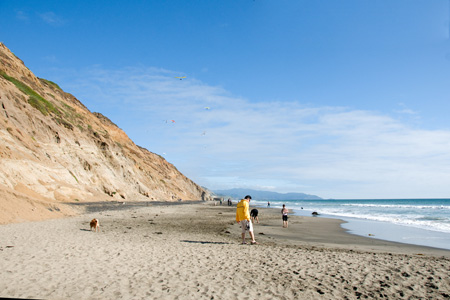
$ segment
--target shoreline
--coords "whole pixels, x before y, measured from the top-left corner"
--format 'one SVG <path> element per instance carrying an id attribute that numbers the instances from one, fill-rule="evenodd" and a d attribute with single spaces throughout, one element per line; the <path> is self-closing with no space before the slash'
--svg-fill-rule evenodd
<path id="1" fill-rule="evenodd" d="M 442 249 L 450 251 L 450 233 L 443 232 L 395 224 L 379 221 L 367 220 L 344 218 L 345 223 L 341 226 L 351 234 L 362 236 L 372 236 L 372 238 L 395 242 L 404 243 Z"/>
<path id="2" fill-rule="evenodd" d="M 265 208 L 257 207 L 258 211 L 270 217 L 260 229 L 258 224 L 254 225 L 255 231 L 255 237 L 259 235 L 258 230 L 261 230 L 264 234 L 277 239 L 279 243 L 290 245 L 321 247 L 331 247 L 349 250 L 356 250 L 374 252 L 386 252 L 402 254 L 415 254 L 440 255 L 450 257 L 450 250 L 446 249 L 406 243 L 391 241 L 354 234 L 341 226 L 347 221 L 338 218 L 303 216 L 289 214 L 289 228 L 282 228 L 281 216 L 278 208 Z M 264 223 L 260 217 L 260 224 Z"/>
<path id="3" fill-rule="evenodd" d="M 445 250 L 450 251 L 450 236 L 448 233 L 401 225 L 387 222 L 331 215 L 321 214 L 316 218 L 321 218 L 336 219 L 342 221 L 341 226 L 349 234 L 372 239 L 373 240 L 380 240 L 403 244 L 414 245 Z M 295 209 L 290 209 L 290 216 L 311 217 L 312 211 Z M 268 208 L 264 205 L 262 206 L 258 203 L 255 208 Z M 273 209 L 282 209 L 277 207 L 270 207 Z"/>
<path id="4" fill-rule="evenodd" d="M 106 209 L 119 207 L 116 202 L 102 205 L 103 209 L 94 209 L 73 217 L 35 222 L 9 224 L 0 226 L 0 287 L 0 297 L 60 299 L 65 298 L 100 299 L 160 298 L 169 299 L 233 299 L 241 298 L 258 299 L 352 299 L 368 297 L 374 299 L 449 298 L 450 251 L 418 246 L 374 240 L 346 233 L 337 219 L 290 216 L 288 229 L 282 227 L 278 209 L 260 209 L 260 223 L 254 226 L 256 239 L 260 245 L 241 245 L 240 228 L 235 220 L 235 206 L 215 206 L 210 202 L 176 205 L 165 203 L 143 206 L 137 204 L 123 209 Z M 100 219 L 100 233 L 89 231 L 89 221 L 93 218 Z"/>

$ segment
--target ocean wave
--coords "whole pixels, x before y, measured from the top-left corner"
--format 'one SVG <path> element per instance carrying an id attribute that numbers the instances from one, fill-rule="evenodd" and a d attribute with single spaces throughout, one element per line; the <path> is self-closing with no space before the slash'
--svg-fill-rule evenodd
<path id="1" fill-rule="evenodd" d="M 439 232 L 450 233 L 450 219 L 448 211 L 450 208 L 449 201 L 442 202 L 441 200 L 435 201 L 423 200 L 425 201 L 418 201 L 414 204 L 410 203 L 399 203 L 399 201 L 393 200 L 389 203 L 385 203 L 389 201 L 369 200 L 364 203 L 352 200 L 347 201 L 339 200 L 334 201 L 328 200 L 309 201 L 270 201 L 272 208 L 281 208 L 282 204 L 286 204 L 289 209 L 293 209 L 294 214 L 301 215 L 310 215 L 314 210 L 324 216 L 344 219 L 348 218 L 382 222 L 399 225 L 435 231 Z M 263 207 L 267 207 L 267 201 L 252 201 L 252 205 Z"/>
<path id="2" fill-rule="evenodd" d="M 441 209 L 450 210 L 450 206 L 444 205 L 413 205 L 393 204 L 363 204 L 351 203 L 347 203 L 345 204 L 341 204 L 341 206 L 349 207 L 358 207 L 379 208 L 393 208 L 412 209 Z"/>
<path id="3" fill-rule="evenodd" d="M 446 233 L 450 233 L 450 219 L 446 218 L 438 217 L 432 217 L 416 216 L 410 215 L 406 217 L 400 214 L 396 215 L 392 215 L 358 214 L 353 212 L 351 213 L 322 210 L 320 214 L 343 218 L 363 219 L 366 220 L 383 222 L 412 227 L 429 230 L 437 231 Z"/>

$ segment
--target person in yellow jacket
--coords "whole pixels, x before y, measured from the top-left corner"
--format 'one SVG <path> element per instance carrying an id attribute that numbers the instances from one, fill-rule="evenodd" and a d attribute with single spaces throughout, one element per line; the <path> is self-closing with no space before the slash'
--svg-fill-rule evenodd
<path id="1" fill-rule="evenodd" d="M 240 225 L 242 229 L 242 243 L 246 245 L 245 237 L 246 231 L 248 231 L 251 238 L 252 239 L 251 244 L 257 244 L 254 237 L 252 222 L 251 221 L 249 211 L 249 203 L 251 199 L 251 195 L 248 195 L 237 204 L 236 215 L 236 220 Z"/>

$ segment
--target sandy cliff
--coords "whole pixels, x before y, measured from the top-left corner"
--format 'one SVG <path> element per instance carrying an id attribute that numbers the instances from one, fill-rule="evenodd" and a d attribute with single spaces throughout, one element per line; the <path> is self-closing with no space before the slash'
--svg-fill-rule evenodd
<path id="1" fill-rule="evenodd" d="M 72 208 L 63 204 L 70 202 L 97 201 L 153 201 L 176 201 L 180 198 L 186 200 L 209 200 L 209 193 L 183 175 L 162 157 L 134 144 L 125 133 L 106 117 L 98 113 L 92 113 L 74 96 L 65 92 L 56 84 L 50 81 L 36 77 L 6 46 L 0 43 L 0 196 L 0 223 L 16 222 L 26 220 L 36 220 L 75 213 Z"/>

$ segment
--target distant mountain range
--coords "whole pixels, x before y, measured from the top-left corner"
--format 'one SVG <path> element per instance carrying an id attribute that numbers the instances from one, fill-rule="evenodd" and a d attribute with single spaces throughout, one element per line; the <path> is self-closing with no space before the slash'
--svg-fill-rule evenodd
<path id="1" fill-rule="evenodd" d="M 218 196 L 226 197 L 230 197 L 234 199 L 242 199 L 247 195 L 251 195 L 252 199 L 259 200 L 319 200 L 323 199 L 317 196 L 301 193 L 281 193 L 266 191 L 261 191 L 248 189 L 236 188 L 235 189 L 223 190 L 216 190 L 212 192 Z"/>

